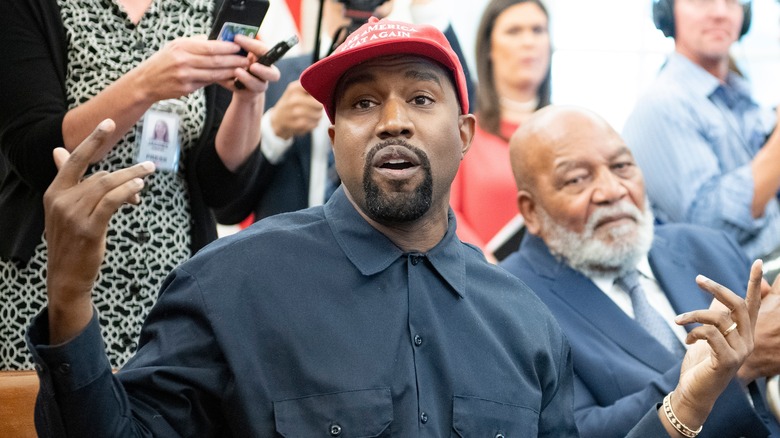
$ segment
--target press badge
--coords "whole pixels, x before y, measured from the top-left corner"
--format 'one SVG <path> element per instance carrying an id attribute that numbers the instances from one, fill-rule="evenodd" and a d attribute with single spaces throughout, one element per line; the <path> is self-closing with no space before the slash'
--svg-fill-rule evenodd
<path id="1" fill-rule="evenodd" d="M 178 100 L 168 100 L 155 103 L 143 116 L 139 134 L 138 132 L 136 163 L 147 161 L 152 161 L 158 170 L 175 172 L 178 168 L 181 148 L 179 130 L 183 113 L 185 108 L 183 103 Z"/>

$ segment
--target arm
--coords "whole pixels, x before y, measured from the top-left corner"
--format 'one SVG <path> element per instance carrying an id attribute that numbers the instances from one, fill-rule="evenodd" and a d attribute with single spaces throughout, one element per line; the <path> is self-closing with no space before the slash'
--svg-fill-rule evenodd
<path id="1" fill-rule="evenodd" d="M 753 217 L 757 218 L 763 216 L 765 207 L 769 201 L 777 197 L 780 187 L 780 144 L 780 130 L 775 129 L 769 137 L 764 145 L 758 152 L 751 163 L 751 168 L 754 181 L 754 195 L 752 201 L 752 209 Z M 776 110 L 776 117 L 780 120 L 780 106 Z"/>
<path id="2" fill-rule="evenodd" d="M 112 375 L 104 350 L 98 324 L 91 302 L 92 286 L 103 258 L 108 221 L 114 212 L 125 203 L 138 203 L 143 177 L 154 171 L 152 163 L 144 163 L 110 173 L 100 172 L 81 180 L 92 154 L 104 147 L 114 128 L 113 122 L 107 119 L 71 154 L 62 148 L 55 150 L 55 160 L 61 169 L 44 197 L 46 216 L 46 235 L 49 251 L 47 284 L 48 308 L 31 327 L 28 340 L 39 367 L 41 390 L 37 406 L 38 432 L 52 436 L 138 436 L 146 433 L 155 436 L 209 436 L 226 427 L 222 422 L 217 401 L 228 379 L 200 300 L 176 291 L 198 289 L 186 272 L 174 273 L 166 280 L 160 302 L 167 303 L 149 316 L 137 358 L 117 376 Z M 155 341 L 167 346 L 163 352 Z"/>

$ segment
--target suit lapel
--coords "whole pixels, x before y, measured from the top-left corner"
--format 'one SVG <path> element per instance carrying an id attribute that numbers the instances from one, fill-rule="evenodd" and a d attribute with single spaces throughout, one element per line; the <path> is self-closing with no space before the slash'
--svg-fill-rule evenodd
<path id="1" fill-rule="evenodd" d="M 677 362 L 673 355 L 660 344 L 621 309 L 588 278 L 557 260 L 552 256 L 544 243 L 535 236 L 528 236 L 528 243 L 532 250 L 528 253 L 531 259 L 536 259 L 535 263 L 528 263 L 536 269 L 538 275 L 545 277 L 551 282 L 551 292 L 570 305 L 572 310 L 586 320 L 596 330 L 611 340 L 627 353 L 648 366 L 660 372 L 664 372 Z"/>
<path id="2" fill-rule="evenodd" d="M 687 251 L 675 248 L 672 240 L 656 234 L 649 256 L 649 261 L 654 274 L 661 288 L 665 293 L 673 308 L 678 314 L 707 307 L 710 301 L 710 297 L 696 286 L 695 278 L 698 273 L 696 269 L 684 255 Z M 687 331 L 693 327 L 686 327 Z M 687 257 L 692 257 L 689 253 Z"/>

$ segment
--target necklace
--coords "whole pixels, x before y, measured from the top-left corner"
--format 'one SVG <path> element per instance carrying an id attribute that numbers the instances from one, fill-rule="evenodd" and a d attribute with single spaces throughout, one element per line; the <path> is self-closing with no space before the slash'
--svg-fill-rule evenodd
<path id="1" fill-rule="evenodd" d="M 532 99 L 527 101 L 521 101 L 513 100 L 509 98 L 505 97 L 500 97 L 500 104 L 503 108 L 513 112 L 520 112 L 529 113 L 534 111 L 538 108 L 539 100 L 537 96 Z"/>

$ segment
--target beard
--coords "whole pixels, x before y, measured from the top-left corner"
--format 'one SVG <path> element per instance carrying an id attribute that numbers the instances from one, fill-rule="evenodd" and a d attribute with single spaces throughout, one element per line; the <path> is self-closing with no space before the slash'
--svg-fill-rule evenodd
<path id="1" fill-rule="evenodd" d="M 423 216 L 430 208 L 432 204 L 433 182 L 430 161 L 425 152 L 420 149 L 402 141 L 393 140 L 378 144 L 371 149 L 367 155 L 364 170 L 363 187 L 365 198 L 367 213 L 373 220 L 386 223 L 401 223 L 413 221 Z M 383 148 L 390 145 L 401 145 L 408 149 L 417 156 L 424 174 L 423 180 L 417 187 L 410 191 L 404 191 L 403 187 L 406 183 L 402 181 L 394 181 L 392 191 L 384 191 L 372 177 L 372 165 L 373 157 Z"/>
<path id="2" fill-rule="evenodd" d="M 648 204 L 645 205 L 644 213 L 632 203 L 625 201 L 618 204 L 600 208 L 594 211 L 581 232 L 573 232 L 554 220 L 543 208 L 539 207 L 539 216 L 547 235 L 545 241 L 552 254 L 566 263 L 572 268 L 590 277 L 609 275 L 621 275 L 633 269 L 642 258 L 647 256 L 652 244 L 654 229 L 654 217 Z M 604 232 L 604 236 L 596 236 L 596 226 L 602 219 L 617 214 L 629 214 L 635 221 L 612 227 Z"/>

